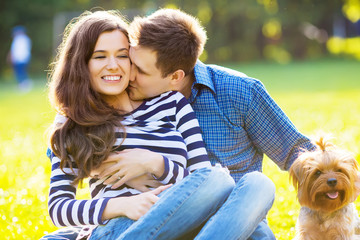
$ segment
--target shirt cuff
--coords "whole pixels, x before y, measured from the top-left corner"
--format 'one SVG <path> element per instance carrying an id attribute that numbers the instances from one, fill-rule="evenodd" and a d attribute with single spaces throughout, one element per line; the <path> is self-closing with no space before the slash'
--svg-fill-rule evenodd
<path id="1" fill-rule="evenodd" d="M 105 208 L 108 202 L 111 198 L 105 198 L 101 204 L 101 207 L 99 213 L 98 219 L 98 223 L 101 225 L 104 225 L 111 219 L 107 220 L 102 221 L 102 216 Z"/>
<path id="2" fill-rule="evenodd" d="M 164 162 L 164 172 L 162 176 L 158 178 L 154 175 L 153 176 L 155 180 L 162 181 L 168 176 L 169 172 L 169 159 L 167 157 L 163 156 Z"/>

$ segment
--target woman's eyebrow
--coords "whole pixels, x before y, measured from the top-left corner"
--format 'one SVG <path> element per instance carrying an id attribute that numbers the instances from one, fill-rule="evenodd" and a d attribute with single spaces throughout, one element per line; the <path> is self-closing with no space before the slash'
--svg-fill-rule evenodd
<path id="1" fill-rule="evenodd" d="M 122 48 L 117 50 L 118 52 L 123 51 L 129 51 L 129 49 L 127 48 Z M 106 50 L 100 50 L 102 49 L 98 50 L 95 50 L 94 53 L 100 52 L 101 53 L 106 52 Z"/>

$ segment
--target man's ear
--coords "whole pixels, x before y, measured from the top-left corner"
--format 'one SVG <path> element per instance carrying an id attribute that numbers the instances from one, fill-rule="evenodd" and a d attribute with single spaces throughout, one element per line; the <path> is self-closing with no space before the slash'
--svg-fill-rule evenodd
<path id="1" fill-rule="evenodd" d="M 185 76 L 185 72 L 183 70 L 179 69 L 177 70 L 171 74 L 171 84 L 174 85 L 179 85 L 181 83 Z"/>

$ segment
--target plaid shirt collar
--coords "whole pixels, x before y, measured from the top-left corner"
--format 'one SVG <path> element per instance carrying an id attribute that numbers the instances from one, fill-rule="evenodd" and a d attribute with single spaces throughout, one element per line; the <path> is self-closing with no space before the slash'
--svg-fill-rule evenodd
<path id="1" fill-rule="evenodd" d="M 207 66 L 199 60 L 198 60 L 196 64 L 194 69 L 195 81 L 193 85 L 197 85 L 199 84 L 204 85 L 209 88 L 215 93 L 216 93 L 216 91 L 213 83 L 211 79 L 211 75 L 208 71 Z"/>
<path id="2" fill-rule="evenodd" d="M 199 60 L 198 59 L 194 69 L 195 82 L 194 80 L 194 82 L 191 89 L 192 93 L 189 99 L 188 99 L 190 103 L 193 103 L 201 88 L 205 86 L 206 87 L 210 89 L 215 95 L 216 93 L 216 92 L 213 81 L 212 80 L 211 75 L 208 71 L 207 66 Z"/>

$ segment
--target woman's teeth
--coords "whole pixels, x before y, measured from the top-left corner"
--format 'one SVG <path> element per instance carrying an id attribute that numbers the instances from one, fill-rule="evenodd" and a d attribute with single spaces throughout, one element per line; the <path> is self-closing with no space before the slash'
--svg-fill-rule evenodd
<path id="1" fill-rule="evenodd" d="M 121 77 L 119 76 L 106 76 L 102 77 L 104 80 L 109 81 L 116 81 L 120 80 Z"/>

